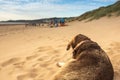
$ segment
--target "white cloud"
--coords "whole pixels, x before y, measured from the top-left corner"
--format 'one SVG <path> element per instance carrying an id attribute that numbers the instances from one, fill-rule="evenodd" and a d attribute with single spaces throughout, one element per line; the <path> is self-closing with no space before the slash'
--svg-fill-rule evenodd
<path id="1" fill-rule="evenodd" d="M 67 4 L 55 4 L 63 1 L 65 0 L 0 0 L 0 20 L 18 19 L 36 19 L 48 17 L 53 17 L 57 16 L 55 17 L 68 16 L 77 16 L 86 11 L 97 8 L 98 7 L 102 5 L 91 4 L 89 3 L 84 4 L 86 2 L 77 0 L 73 3 L 71 4 L 65 3 Z M 98 1 L 100 0 L 95 0 Z M 84 2 L 84 3 L 80 3 L 83 2 Z"/>
<path id="2" fill-rule="evenodd" d="M 105 2 L 117 1 L 118 0 L 92 0 L 94 1 Z"/>

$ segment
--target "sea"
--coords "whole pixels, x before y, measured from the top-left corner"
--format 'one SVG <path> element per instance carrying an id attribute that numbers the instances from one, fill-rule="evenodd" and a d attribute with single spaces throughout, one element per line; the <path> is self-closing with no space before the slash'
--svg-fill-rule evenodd
<path id="1" fill-rule="evenodd" d="M 18 25 L 27 24 L 25 22 L 0 22 L 0 25 Z"/>

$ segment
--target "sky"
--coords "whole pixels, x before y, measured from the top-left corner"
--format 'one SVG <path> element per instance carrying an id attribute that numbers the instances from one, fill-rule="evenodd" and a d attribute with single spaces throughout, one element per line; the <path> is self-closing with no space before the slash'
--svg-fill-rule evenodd
<path id="1" fill-rule="evenodd" d="M 118 0 L 0 0 L 0 21 L 13 20 L 26 20 L 39 19 L 43 18 L 58 17 L 71 17 L 78 16 L 88 11 L 104 6 L 110 5 L 116 2 Z"/>

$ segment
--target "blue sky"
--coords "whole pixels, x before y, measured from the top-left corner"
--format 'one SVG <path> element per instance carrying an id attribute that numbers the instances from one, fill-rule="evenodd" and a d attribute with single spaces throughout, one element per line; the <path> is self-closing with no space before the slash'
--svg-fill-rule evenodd
<path id="1" fill-rule="evenodd" d="M 78 16 L 86 12 L 87 11 L 88 11 L 98 8 L 102 6 L 106 6 L 114 3 L 118 0 L 0 0 L 0 21 L 5 20 L 11 20 L 26 19 L 24 20 L 31 19 L 38 19 L 42 18 L 57 17 L 67 17 Z"/>

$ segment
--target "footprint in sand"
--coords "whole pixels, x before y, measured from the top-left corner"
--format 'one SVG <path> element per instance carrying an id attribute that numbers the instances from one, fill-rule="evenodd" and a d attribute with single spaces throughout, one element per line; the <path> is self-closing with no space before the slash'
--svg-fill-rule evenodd
<path id="1" fill-rule="evenodd" d="M 43 47 L 39 47 L 38 49 L 38 52 L 43 52 L 48 51 L 53 49 L 52 46 L 47 46 Z"/>
<path id="2" fill-rule="evenodd" d="M 26 57 L 26 60 L 31 60 L 36 58 L 40 55 L 39 54 L 36 54 Z"/>
<path id="3" fill-rule="evenodd" d="M 36 68 L 34 67 L 39 67 L 40 65 L 40 63 L 36 63 L 31 66 L 33 67 Z"/>
<path id="4" fill-rule="evenodd" d="M 48 57 L 54 57 L 52 56 L 59 57 L 60 57 L 61 53 L 62 54 L 61 50 L 57 49 L 52 49 L 54 50 L 51 50 L 45 53 L 48 55 L 51 55 Z"/>
<path id="5" fill-rule="evenodd" d="M 29 74 L 25 74 L 17 76 L 17 80 L 33 80 L 33 77 L 34 79 L 37 75 L 38 74 L 30 73 Z"/>
<path id="6" fill-rule="evenodd" d="M 12 64 L 17 62 L 21 60 L 20 58 L 12 58 L 8 60 L 2 63 L 1 62 L 1 67 L 5 67 Z"/>
<path id="7" fill-rule="evenodd" d="M 42 58 L 38 58 L 38 61 L 43 61 L 45 59 L 41 57 Z"/>
<path id="8" fill-rule="evenodd" d="M 17 76 L 17 80 L 32 80 L 36 78 L 39 74 L 38 73 L 38 69 L 31 69 L 28 73 L 22 74 Z"/>
<path id="9" fill-rule="evenodd" d="M 41 56 L 36 60 L 39 61 L 46 61 L 49 57 L 50 56 L 45 54 Z"/>
<path id="10" fill-rule="evenodd" d="M 35 63 L 37 64 L 33 64 L 32 67 L 36 68 L 41 67 L 41 68 L 45 68 L 50 65 L 47 63 Z"/>
<path id="11" fill-rule="evenodd" d="M 50 65 L 48 63 L 44 63 L 39 65 L 42 67 L 45 68 Z"/>
<path id="12" fill-rule="evenodd" d="M 24 61 L 22 62 L 14 63 L 13 66 L 14 64 L 15 68 L 23 68 L 25 63 L 27 62 Z"/>

